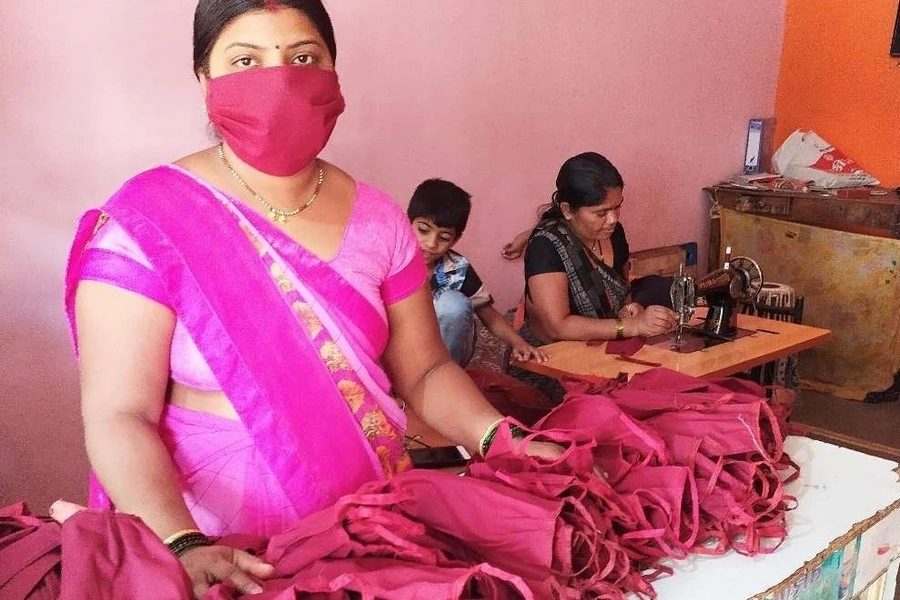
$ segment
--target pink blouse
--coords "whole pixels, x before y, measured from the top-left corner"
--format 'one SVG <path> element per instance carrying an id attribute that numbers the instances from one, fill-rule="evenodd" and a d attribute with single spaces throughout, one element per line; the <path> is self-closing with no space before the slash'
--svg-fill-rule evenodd
<path id="1" fill-rule="evenodd" d="M 359 291 L 386 321 L 386 307 L 410 296 L 424 284 L 426 273 L 417 242 L 407 219 L 401 208 L 385 194 L 365 184 L 357 183 L 357 194 L 338 254 L 327 263 Z M 145 255 L 123 228 L 110 219 L 97 230 L 84 252 L 80 280 L 100 281 L 137 293 L 171 308 L 167 294 Z M 170 353 L 171 378 L 176 382 L 202 391 L 220 391 L 221 387 L 179 318 L 174 330 Z M 239 209 L 246 213 L 251 210 L 239 201 L 233 200 Z M 376 361 L 384 349 L 383 343 L 371 358 Z M 262 231 L 266 235 L 278 235 L 273 231 Z"/>

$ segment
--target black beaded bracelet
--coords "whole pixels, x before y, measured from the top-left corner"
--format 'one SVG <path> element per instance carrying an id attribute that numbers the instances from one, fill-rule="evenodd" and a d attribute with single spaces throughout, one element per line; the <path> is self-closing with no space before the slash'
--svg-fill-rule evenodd
<path id="1" fill-rule="evenodd" d="M 199 531 L 191 531 L 177 536 L 172 539 L 167 539 L 165 544 L 176 557 L 179 557 L 189 550 L 196 547 L 213 545 L 211 539 Z"/>
<path id="2" fill-rule="evenodd" d="M 525 437 L 531 433 L 523 428 L 515 425 L 511 425 L 510 430 L 511 436 L 515 439 L 520 439 Z"/>

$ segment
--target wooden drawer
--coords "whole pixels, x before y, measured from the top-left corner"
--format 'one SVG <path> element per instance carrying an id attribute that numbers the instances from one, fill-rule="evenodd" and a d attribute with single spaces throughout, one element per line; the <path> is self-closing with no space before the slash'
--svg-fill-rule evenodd
<path id="1" fill-rule="evenodd" d="M 839 197 L 825 194 L 784 191 L 745 190 L 723 186 L 715 186 L 707 189 L 713 203 L 738 211 L 781 219 L 826 228 L 882 237 L 900 238 L 900 199 L 895 192 L 880 196 L 861 195 L 853 198 Z"/>

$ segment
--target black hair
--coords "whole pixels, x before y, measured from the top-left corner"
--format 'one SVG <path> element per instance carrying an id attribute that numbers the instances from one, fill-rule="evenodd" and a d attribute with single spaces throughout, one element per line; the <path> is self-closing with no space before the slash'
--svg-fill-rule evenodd
<path id="1" fill-rule="evenodd" d="M 425 180 L 418 186 L 414 192 L 407 208 L 407 215 L 410 221 L 419 218 L 430 219 L 437 227 L 454 229 L 457 237 L 461 236 L 467 224 L 471 208 L 471 195 L 467 192 L 452 182 L 436 178 Z"/>
<path id="2" fill-rule="evenodd" d="M 199 0 L 195 10 L 193 26 L 193 66 L 195 74 L 208 71 L 210 53 L 221 32 L 229 22 L 247 12 L 277 6 L 296 9 L 305 14 L 312 22 L 323 39 L 331 55 L 332 61 L 336 61 L 336 43 L 332 21 L 321 0 Z"/>
<path id="3" fill-rule="evenodd" d="M 622 176 L 613 164 L 603 156 L 595 152 L 586 152 L 570 158 L 563 163 L 556 180 L 556 191 L 551 195 L 552 205 L 541 215 L 541 219 L 557 219 L 563 217 L 560 205 L 563 201 L 568 203 L 573 211 L 583 207 L 598 206 L 606 200 L 609 188 L 622 188 L 624 184 Z"/>

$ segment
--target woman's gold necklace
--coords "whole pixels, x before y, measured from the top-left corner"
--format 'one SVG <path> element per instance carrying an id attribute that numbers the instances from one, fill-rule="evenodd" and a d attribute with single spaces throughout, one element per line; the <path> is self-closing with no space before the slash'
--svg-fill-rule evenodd
<path id="1" fill-rule="evenodd" d="M 232 166 L 225 155 L 224 150 L 224 145 L 220 143 L 218 147 L 218 154 L 220 159 L 238 183 L 256 200 L 268 211 L 268 216 L 271 221 L 286 224 L 288 219 L 299 214 L 305 210 L 316 200 L 320 193 L 325 178 L 325 174 L 324 170 L 317 160 L 317 179 L 316 186 L 313 193 L 307 201 L 301 206 L 289 211 L 282 210 L 272 205 L 248 185 Z"/>

